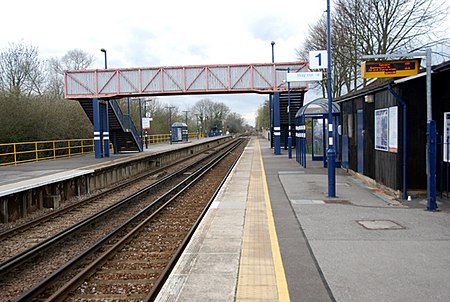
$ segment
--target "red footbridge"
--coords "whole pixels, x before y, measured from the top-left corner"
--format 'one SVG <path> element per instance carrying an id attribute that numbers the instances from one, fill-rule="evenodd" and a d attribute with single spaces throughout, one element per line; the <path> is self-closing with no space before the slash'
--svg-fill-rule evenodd
<path id="1" fill-rule="evenodd" d="M 160 67 L 115 69 L 77 70 L 65 72 L 65 97 L 71 99 L 105 99 L 129 97 L 198 94 L 262 93 L 266 94 L 287 91 L 286 72 L 307 72 L 307 62 L 291 62 L 286 63 L 239 64 L 233 65 L 211 65 Z M 290 87 L 293 90 L 307 91 L 307 82 L 291 82 Z"/>

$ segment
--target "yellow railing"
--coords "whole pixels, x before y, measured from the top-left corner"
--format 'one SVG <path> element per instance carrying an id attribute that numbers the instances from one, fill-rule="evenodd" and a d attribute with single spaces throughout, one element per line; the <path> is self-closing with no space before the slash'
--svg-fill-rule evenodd
<path id="1" fill-rule="evenodd" d="M 168 134 L 157 134 L 153 135 L 148 135 L 147 140 L 148 138 L 148 142 L 151 146 L 151 144 L 157 144 L 162 143 L 169 142 L 170 135 Z"/>
<path id="2" fill-rule="evenodd" d="M 70 140 L 38 141 L 34 142 L 6 143 L 0 145 L 0 166 L 9 165 L 13 165 L 21 163 L 50 159 L 54 159 L 62 157 L 69 157 L 94 152 L 94 146 L 93 139 L 72 139 Z"/>
<path id="3" fill-rule="evenodd" d="M 38 141 L 34 142 L 4 143 L 0 145 L 0 166 L 11 165 L 36 161 L 81 155 L 94 152 L 94 139 L 72 139 L 70 140 Z M 170 134 L 156 134 L 147 136 L 149 145 L 169 142 Z M 189 139 L 193 139 L 197 138 L 196 132 L 188 134 Z M 202 137 L 201 132 L 198 137 Z"/>

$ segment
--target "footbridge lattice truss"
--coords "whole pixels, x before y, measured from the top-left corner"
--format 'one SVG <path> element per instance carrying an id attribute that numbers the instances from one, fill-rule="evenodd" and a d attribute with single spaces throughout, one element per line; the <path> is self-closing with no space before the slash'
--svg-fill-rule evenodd
<path id="1" fill-rule="evenodd" d="M 177 95 L 186 94 L 253 93 L 270 93 L 287 91 L 286 73 L 289 67 L 290 72 L 305 72 L 308 68 L 307 62 L 292 62 L 288 63 L 273 63 L 224 65 L 186 66 L 114 69 L 78 70 L 66 71 L 64 76 L 65 86 L 65 97 L 70 99 L 105 98 L 114 98 L 148 96 Z M 290 89 L 307 91 L 307 82 L 290 82 Z"/>

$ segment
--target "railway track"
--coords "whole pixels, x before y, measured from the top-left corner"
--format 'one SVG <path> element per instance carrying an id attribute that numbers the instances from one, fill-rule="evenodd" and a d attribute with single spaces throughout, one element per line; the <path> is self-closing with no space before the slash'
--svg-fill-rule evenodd
<path id="1" fill-rule="evenodd" d="M 36 246 L 44 246 L 42 250 L 34 252 L 27 251 L 22 254 L 22 259 L 13 265 L 9 266 L 8 262 L 4 262 L 0 268 L 0 277 L 2 293 L 8 293 L 8 297 L 13 297 L 23 301 L 34 299 L 40 293 L 40 299 L 47 299 L 50 294 L 62 286 L 61 284 L 79 274 L 88 263 L 96 263 L 97 254 L 102 254 L 110 246 L 114 246 L 125 231 L 142 223 L 142 217 L 155 216 L 159 210 L 155 210 L 155 205 L 167 203 L 163 200 L 170 200 L 179 195 L 175 190 L 184 190 L 195 176 L 207 168 L 199 168 L 194 166 L 202 165 L 200 160 L 195 163 L 187 166 L 181 170 L 163 177 L 152 184 L 140 189 L 139 193 L 134 193 L 117 203 L 113 207 L 105 209 L 74 227 L 70 227 L 65 231 L 45 240 Z M 211 152 L 205 160 L 211 165 L 213 157 L 218 157 L 219 151 Z M 154 242 L 150 245 L 161 249 L 164 246 L 161 241 L 161 236 L 159 244 Z M 170 239 L 178 244 L 180 240 L 174 240 L 175 236 L 171 232 Z M 80 293 L 86 294 L 85 290 L 80 289 Z M 227 154 L 233 152 L 221 150 Z M 188 216 L 188 212 L 186 212 L 183 219 Z M 137 262 L 133 264 L 142 268 Z M 167 191 L 163 188 L 173 188 Z M 159 252 L 159 257 L 165 254 Z M 88 292 L 92 294 L 92 287 Z M 55 297 L 63 296 L 59 293 Z M 156 250 L 152 254 L 158 254 Z M 212 183 L 208 180 L 207 185 Z"/>

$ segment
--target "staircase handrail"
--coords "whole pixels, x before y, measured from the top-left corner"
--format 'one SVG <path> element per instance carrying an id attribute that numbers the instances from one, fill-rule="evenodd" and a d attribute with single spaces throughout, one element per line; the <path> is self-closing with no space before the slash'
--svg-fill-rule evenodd
<path id="1" fill-rule="evenodd" d="M 124 130 L 130 130 L 134 140 L 136 143 L 138 147 L 139 151 L 143 151 L 142 148 L 141 140 L 136 127 L 134 123 L 129 115 L 124 115 L 117 101 L 118 100 L 110 99 L 109 103 L 119 122 L 119 123 Z M 125 127 L 126 124 L 129 127 Z"/>

